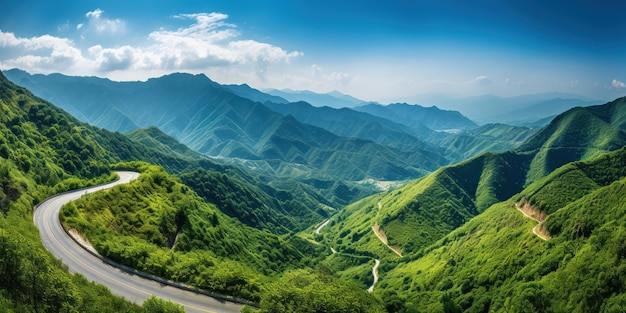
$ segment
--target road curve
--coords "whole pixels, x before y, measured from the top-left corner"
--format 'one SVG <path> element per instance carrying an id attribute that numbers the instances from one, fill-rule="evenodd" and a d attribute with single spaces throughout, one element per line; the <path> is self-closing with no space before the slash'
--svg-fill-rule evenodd
<path id="1" fill-rule="evenodd" d="M 107 184 L 58 195 L 48 199 L 39 205 L 34 214 L 34 222 L 40 231 L 40 235 L 45 247 L 54 255 L 67 265 L 70 272 L 83 274 L 87 279 L 107 286 L 113 293 L 135 303 L 141 304 L 153 295 L 163 298 L 184 306 L 187 312 L 240 312 L 242 305 L 219 300 L 192 292 L 165 285 L 137 276 L 129 274 L 105 263 L 82 248 L 63 230 L 59 220 L 59 213 L 62 206 L 68 202 L 79 199 L 82 195 L 100 190 L 111 188 L 116 185 L 130 182 L 138 177 L 140 173 L 121 171 L 116 173 L 121 177 L 118 181 Z"/>
<path id="2" fill-rule="evenodd" d="M 380 263 L 379 259 L 375 259 L 375 264 L 373 268 L 372 267 L 372 272 L 374 279 L 372 284 L 368 289 L 367 291 L 371 293 L 372 292 L 374 291 L 374 288 L 376 284 L 378 281 L 378 268 L 380 264 Z"/>

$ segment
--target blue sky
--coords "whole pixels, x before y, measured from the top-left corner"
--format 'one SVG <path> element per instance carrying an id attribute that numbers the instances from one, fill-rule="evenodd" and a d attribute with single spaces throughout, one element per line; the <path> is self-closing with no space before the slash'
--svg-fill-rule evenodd
<path id="1" fill-rule="evenodd" d="M 609 100 L 626 94 L 626 20 L 622 16 L 626 9 L 626 4 L 618 1 L 438 1 L 386 0 L 336 1 L 225 1 L 131 1 L 42 1 L 25 0 L 0 3 L 0 70 L 17 67 L 33 73 L 59 72 L 70 75 L 91 75 L 120 80 L 141 80 L 174 72 L 204 73 L 219 83 L 247 83 L 256 88 L 307 89 L 319 92 L 338 90 L 364 99 L 383 102 L 414 101 L 435 94 L 456 97 L 490 94 L 505 96 L 554 91 L 578 94 L 596 99 Z"/>

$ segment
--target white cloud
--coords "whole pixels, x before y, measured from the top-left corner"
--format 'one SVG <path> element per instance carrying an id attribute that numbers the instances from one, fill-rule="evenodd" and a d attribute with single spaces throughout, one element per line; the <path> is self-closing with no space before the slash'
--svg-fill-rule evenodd
<path id="1" fill-rule="evenodd" d="M 105 49 L 98 45 L 92 47 L 88 50 L 90 54 L 94 59 L 99 71 L 102 72 L 109 72 L 119 70 L 125 70 L 130 68 L 133 64 L 137 63 L 138 57 L 141 56 L 141 51 L 135 49 L 129 46 L 124 46 L 114 49 Z"/>
<path id="2" fill-rule="evenodd" d="M 483 86 L 491 85 L 493 82 L 493 81 L 490 77 L 486 76 L 478 76 L 471 80 L 470 79 L 470 84 L 473 84 Z"/>
<path id="3" fill-rule="evenodd" d="M 80 65 L 84 65 L 86 60 L 82 56 L 81 51 L 74 46 L 72 40 L 46 35 L 29 38 L 18 38 L 12 33 L 6 33 L 0 30 L 0 46 L 21 49 L 22 55 L 14 59 L 0 60 L 0 64 L 2 69 L 13 68 L 20 68 L 35 72 L 42 72 L 47 73 L 55 71 L 71 71 L 71 69 Z"/>
<path id="4" fill-rule="evenodd" d="M 175 18 L 192 21 L 188 27 L 171 30 L 160 29 L 152 32 L 146 38 L 147 44 L 139 45 L 106 46 L 99 44 L 81 49 L 72 40 L 48 35 L 30 38 L 20 38 L 11 33 L 0 31 L 0 47 L 12 47 L 19 50 L 21 56 L 11 59 L 0 57 L 0 69 L 16 67 L 35 73 L 48 73 L 56 71 L 72 75 L 95 75 L 113 77 L 120 79 L 140 79 L 173 71 L 206 72 L 212 69 L 231 67 L 242 73 L 248 72 L 263 80 L 269 68 L 277 64 L 289 64 L 293 59 L 304 55 L 298 51 L 288 51 L 273 45 L 248 39 L 240 39 L 241 35 L 236 29 L 236 25 L 226 23 L 228 16 L 220 13 L 200 13 L 174 16 Z M 98 9 L 85 14 L 89 21 L 76 27 L 84 34 L 93 31 L 111 34 L 124 31 L 125 23 L 118 19 L 111 20 L 103 17 L 104 11 Z"/>
<path id="5" fill-rule="evenodd" d="M 323 71 L 323 70 L 319 65 L 315 64 L 311 65 L 308 72 L 314 77 L 316 77 L 322 75 Z"/>
<path id="6" fill-rule="evenodd" d="M 346 85 L 350 83 L 354 77 L 350 74 L 341 72 L 332 72 L 327 78 L 331 81 L 340 83 L 342 85 Z"/>
<path id="7" fill-rule="evenodd" d="M 626 84 L 624 82 L 614 79 L 613 78 L 611 85 L 612 88 L 615 89 L 621 89 L 626 88 Z"/>
<path id="8" fill-rule="evenodd" d="M 0 31 L 0 46 L 3 47 L 13 47 L 18 46 L 21 42 L 22 40 L 17 38 L 13 33 L 6 33 L 1 30 Z"/>
<path id="9" fill-rule="evenodd" d="M 119 34 L 123 34 L 126 30 L 126 24 L 123 20 L 119 19 L 111 19 L 103 18 L 102 15 L 104 11 L 98 8 L 96 10 L 86 13 L 85 18 L 86 16 L 88 20 L 86 30 L 93 30 L 98 33 Z M 83 28 L 84 24 L 78 24 L 77 29 Z"/>
<path id="10" fill-rule="evenodd" d="M 87 12 L 85 16 L 89 18 L 90 17 L 92 17 L 96 19 L 99 19 L 101 15 L 104 12 L 99 8 L 95 10 L 90 12 Z"/>
<path id="11" fill-rule="evenodd" d="M 228 16 L 220 13 L 215 13 L 203 14 L 189 14 L 175 16 L 182 19 L 194 19 L 195 23 L 188 27 L 173 31 L 161 30 L 153 32 L 148 37 L 157 43 L 147 49 L 161 59 L 161 63 L 168 68 L 174 68 L 193 69 L 210 66 L 221 66 L 231 64 L 256 64 L 257 72 L 264 73 L 269 65 L 276 62 L 284 62 L 289 63 L 291 59 L 304 55 L 299 51 L 288 52 L 276 46 L 251 40 L 236 40 L 240 35 L 232 24 L 224 23 Z"/>

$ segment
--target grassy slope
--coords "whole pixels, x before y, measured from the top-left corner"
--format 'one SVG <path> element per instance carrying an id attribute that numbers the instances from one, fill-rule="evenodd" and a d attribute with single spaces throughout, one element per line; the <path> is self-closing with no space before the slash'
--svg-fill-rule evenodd
<path id="1" fill-rule="evenodd" d="M 536 197 L 545 192 L 541 205 L 552 209 L 546 221 L 553 238 L 546 242 L 532 234 L 531 228 L 537 223 L 524 217 L 514 207 L 514 198 L 497 204 L 451 233 L 410 260 L 399 261 L 394 269 L 390 264 L 382 276 L 379 294 L 400 297 L 407 305 L 428 311 L 442 311 L 446 301 L 468 312 L 562 312 L 619 311 L 626 298 L 624 247 L 626 232 L 626 181 L 623 177 L 626 172 L 626 150 L 622 149 L 616 153 L 588 162 L 567 165 L 525 189 L 520 195 Z M 568 187 L 574 197 L 561 197 L 553 191 Z M 618 172 L 607 180 L 603 172 Z"/>
<path id="2" fill-rule="evenodd" d="M 528 157 L 512 153 L 502 154 L 485 154 L 455 166 L 443 168 L 419 180 L 414 181 L 396 190 L 368 197 L 349 206 L 332 218 L 325 233 L 330 244 L 345 249 L 351 249 L 383 256 L 389 254 L 388 249 L 381 245 L 370 228 L 377 222 L 387 235 L 390 245 L 397 246 L 406 253 L 415 252 L 432 243 L 481 212 L 492 204 L 506 199 L 522 188 L 525 170 L 528 166 Z"/>
<path id="3" fill-rule="evenodd" d="M 398 257 L 378 240 L 371 228 L 377 222 L 385 233 L 390 245 L 400 249 L 405 257 L 417 257 L 429 246 L 492 205 L 505 200 L 522 190 L 526 186 L 544 176 L 547 170 L 574 160 L 590 158 L 601 152 L 616 148 L 622 140 L 626 102 L 622 98 L 606 105 L 568 111 L 554 120 L 550 125 L 536 134 L 517 151 L 502 153 L 487 153 L 461 163 L 444 168 L 394 191 L 371 196 L 351 205 L 331 219 L 329 226 L 323 232 L 323 238 L 318 238 L 339 251 L 374 257 L 381 257 L 385 259 L 381 268 L 388 266 Z M 564 191 L 574 188 L 585 190 L 585 180 L 578 185 L 562 186 L 553 185 L 552 189 Z M 560 153 L 570 144 L 583 153 L 559 157 Z M 541 202 L 542 195 L 531 196 L 531 202 Z M 542 156 L 549 156 L 551 163 L 547 167 Z M 584 122 L 576 122 L 579 116 L 588 116 Z M 366 267 L 356 277 L 366 277 Z M 550 194 L 544 194 L 543 198 L 560 198 Z M 578 129 L 586 130 L 583 135 Z M 582 149 L 587 146 L 592 148 Z"/>
<path id="4" fill-rule="evenodd" d="M 173 159 L 186 161 L 186 166 L 183 173 L 179 174 L 184 183 L 193 189 L 207 201 L 216 205 L 223 212 L 249 226 L 270 231 L 279 234 L 300 230 L 323 219 L 328 213 L 324 210 L 326 201 L 320 201 L 321 197 L 314 190 L 297 197 L 293 186 L 289 186 L 287 190 L 276 189 L 266 183 L 236 167 L 218 164 L 181 144 L 154 127 L 140 129 L 127 134 L 129 138 L 159 151 L 164 155 L 171 155 Z"/>

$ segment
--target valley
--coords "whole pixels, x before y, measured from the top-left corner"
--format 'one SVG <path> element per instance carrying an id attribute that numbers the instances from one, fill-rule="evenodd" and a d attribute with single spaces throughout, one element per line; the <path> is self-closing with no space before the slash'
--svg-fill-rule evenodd
<path id="1" fill-rule="evenodd" d="M 1 76 L 0 170 L 4 173 L 1 187 L 0 246 L 8 257 L 0 259 L 1 269 L 17 281 L 0 280 L 1 287 L 20 285 L 13 293 L 0 291 L 0 300 L 18 308 L 33 308 L 36 304 L 20 292 L 44 292 L 28 283 L 27 270 L 11 271 L 11 260 L 38 259 L 44 276 L 43 285 L 63 281 L 57 290 L 70 296 L 44 304 L 52 311 L 68 305 L 86 312 L 98 312 L 98 302 L 115 301 L 115 309 L 138 312 L 151 305 L 178 311 L 294 312 L 316 307 L 326 312 L 505 311 L 595 311 L 619 307 L 624 294 L 622 278 L 609 274 L 609 268 L 622 269 L 623 191 L 626 174 L 626 98 L 620 98 L 602 105 L 572 108 L 556 116 L 544 127 L 531 128 L 501 124 L 478 125 L 458 112 L 400 104 L 387 105 L 357 103 L 351 108 L 315 107 L 305 102 L 290 102 L 245 86 L 222 86 L 202 75 L 174 74 L 144 82 L 118 83 L 97 78 L 29 74 L 14 70 L 9 76 L 34 88 L 52 104 Z M 100 256 L 147 275 L 244 300 L 246 306 L 190 294 L 110 268 L 70 240 L 60 225 L 84 237 Z M 29 208 L 52 195 L 112 180 L 117 172 L 124 183 L 96 192 L 81 190 L 42 203 L 29 221 Z M 13 237 L 27 242 L 39 256 L 33 257 L 14 247 Z M 114 106 L 80 94 L 98 91 L 105 99 L 118 99 Z M 80 121 L 54 105 L 56 100 L 86 120 Z M 112 123 L 107 116 L 125 116 L 123 125 Z M 62 236 L 71 246 L 53 247 Z M 57 234 L 49 238 L 46 230 L 54 224 Z M 30 225 L 24 235 L 14 225 Z M 97 281 L 110 289 L 97 287 L 86 281 Z M 85 124 L 96 123 L 121 133 Z M 576 304 L 573 294 L 587 300 Z M 141 103 L 151 103 L 148 111 Z M 460 132 L 440 131 L 453 128 Z"/>

